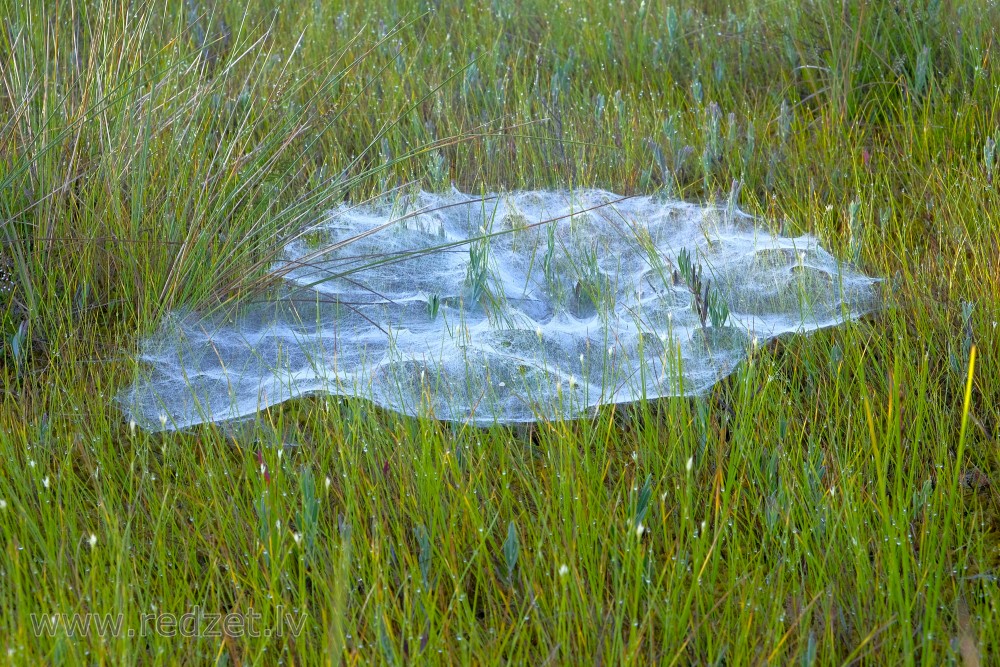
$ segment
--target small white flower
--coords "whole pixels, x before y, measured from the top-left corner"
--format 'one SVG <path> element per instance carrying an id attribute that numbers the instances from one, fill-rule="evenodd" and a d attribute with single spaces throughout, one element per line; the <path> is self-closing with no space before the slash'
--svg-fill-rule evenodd
<path id="1" fill-rule="evenodd" d="M 30 468 L 34 468 L 36 466 L 36 462 L 32 459 L 28 459 L 28 464 Z"/>
<path id="2" fill-rule="evenodd" d="M 584 353 L 583 355 L 581 352 L 580 357 L 579 355 L 581 365 L 583 365 L 585 361 Z"/>
<path id="3" fill-rule="evenodd" d="M 275 525 L 276 529 L 280 530 L 281 528 L 281 523 L 280 519 L 278 520 L 276 520 Z"/>
<path id="4" fill-rule="evenodd" d="M 568 575 L 569 573 L 569 568 L 566 564 L 562 564 L 559 568 L 558 572 L 560 577 L 564 577 Z"/>
<path id="5" fill-rule="evenodd" d="M 836 495 L 836 491 L 835 487 L 831 487 L 829 492 L 831 496 L 835 496 Z"/>
<path id="6" fill-rule="evenodd" d="M 159 416 L 160 421 L 161 425 L 161 429 L 166 427 L 167 419 L 167 415 L 161 413 Z"/>
<path id="7" fill-rule="evenodd" d="M 568 381 L 569 386 L 571 389 L 576 387 L 577 383 L 576 377 L 571 375 Z"/>
<path id="8" fill-rule="evenodd" d="M 686 465 L 686 470 L 689 474 L 692 470 L 693 466 L 693 457 L 691 457 L 687 460 Z"/>
<path id="9" fill-rule="evenodd" d="M 293 534 L 293 538 L 296 544 L 300 544 L 302 539 L 302 534 L 298 532 L 294 532 Z"/>
<path id="10" fill-rule="evenodd" d="M 615 350 L 613 346 L 609 346 L 607 352 L 608 352 L 608 356 L 613 356 L 615 352 Z"/>
<path id="11" fill-rule="evenodd" d="M 279 461 L 282 459 L 283 451 L 283 447 L 282 449 L 278 449 L 277 456 L 277 457 Z"/>
<path id="12" fill-rule="evenodd" d="M 542 339 L 542 329 L 539 327 L 537 327 L 536 330 L 536 334 L 539 339 Z"/>
<path id="13" fill-rule="evenodd" d="M 43 478 L 42 482 L 43 486 L 46 490 L 50 488 L 50 478 L 47 476 Z"/>
<path id="14" fill-rule="evenodd" d="M 260 472 L 262 475 L 266 474 L 266 467 L 264 463 L 260 464 Z"/>
<path id="15" fill-rule="evenodd" d="M 136 423 L 134 419 L 130 419 L 129 424 L 129 426 L 130 434 L 134 436 L 136 431 Z"/>
<path id="16" fill-rule="evenodd" d="M 97 539 L 96 534 L 92 533 L 91 532 L 88 542 L 91 549 L 95 548 L 97 543 Z"/>
<path id="17" fill-rule="evenodd" d="M 833 206 L 832 204 L 828 204 L 825 209 L 825 210 L 827 213 L 832 212 L 834 207 Z"/>
<path id="18" fill-rule="evenodd" d="M 332 482 L 331 477 L 327 476 L 324 483 L 325 485 L 325 489 L 328 491 L 330 489 Z"/>
<path id="19" fill-rule="evenodd" d="M 636 534 L 640 539 L 645 531 L 645 528 L 643 524 L 639 523 L 636 527 Z"/>
<path id="20" fill-rule="evenodd" d="M 503 381 L 502 381 L 498 383 L 498 387 L 502 388 L 506 387 L 506 383 Z"/>
<path id="21" fill-rule="evenodd" d="M 5 510 L 7 507 L 7 501 L 4 499 L 0 498 L 0 510 Z"/>

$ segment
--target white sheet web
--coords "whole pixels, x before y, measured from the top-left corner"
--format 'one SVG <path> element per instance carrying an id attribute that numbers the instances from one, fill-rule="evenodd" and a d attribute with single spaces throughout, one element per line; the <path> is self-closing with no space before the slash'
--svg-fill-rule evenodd
<path id="1" fill-rule="evenodd" d="M 483 196 L 421 193 L 362 207 L 341 206 L 287 248 L 275 271 L 284 275 L 285 287 L 265 300 L 213 314 L 173 313 L 141 344 L 139 376 L 118 398 L 129 416 L 149 431 L 181 429 L 203 422 L 238 419 L 297 396 L 320 393 L 363 398 L 400 413 L 482 424 L 581 416 L 598 405 L 703 392 L 735 369 L 752 341 L 835 325 L 876 307 L 877 281 L 839 263 L 810 236 L 778 237 L 741 212 L 645 196 L 625 198 L 603 190 L 566 192 L 520 192 Z M 686 281 L 678 276 L 678 257 L 684 249 L 729 311 L 728 321 L 702 324 Z"/>

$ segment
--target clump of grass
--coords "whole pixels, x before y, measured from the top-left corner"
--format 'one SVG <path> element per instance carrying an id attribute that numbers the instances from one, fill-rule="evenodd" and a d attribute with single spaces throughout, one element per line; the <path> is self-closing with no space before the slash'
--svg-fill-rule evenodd
<path id="1" fill-rule="evenodd" d="M 436 319 L 440 310 L 441 300 L 439 294 L 433 294 L 428 297 L 427 304 L 427 309 L 428 315 L 432 321 Z"/>
<path id="2" fill-rule="evenodd" d="M 677 268 L 674 274 L 674 284 L 684 284 L 692 296 L 692 307 L 698 316 L 702 329 L 707 328 L 710 321 L 713 328 L 722 328 L 728 320 L 729 314 L 728 305 L 716 290 L 711 290 L 711 281 L 703 278 L 703 266 L 698 262 L 692 260 L 690 251 L 684 247 L 678 254 L 677 261 Z"/>
<path id="3" fill-rule="evenodd" d="M 489 241 L 487 237 L 481 240 L 471 243 L 469 247 L 469 259 L 466 282 L 470 285 L 471 303 L 478 303 L 484 298 L 488 291 L 489 273 Z"/>

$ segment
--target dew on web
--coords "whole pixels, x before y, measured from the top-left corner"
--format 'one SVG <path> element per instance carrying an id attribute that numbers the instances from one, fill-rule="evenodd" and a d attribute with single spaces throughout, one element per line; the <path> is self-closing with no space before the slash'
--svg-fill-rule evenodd
<path id="1" fill-rule="evenodd" d="M 359 207 L 342 205 L 288 245 L 273 271 L 284 279 L 278 291 L 220 313 L 174 312 L 140 346 L 138 376 L 117 398 L 130 418 L 149 431 L 184 429 L 195 424 L 243 418 L 292 398 L 319 393 L 362 398 L 399 413 L 483 424 L 585 416 L 598 405 L 704 392 L 735 369 L 751 345 L 778 336 L 836 325 L 877 308 L 878 281 L 838 261 L 810 236 L 774 237 L 761 222 L 741 212 L 648 196 L 623 197 L 602 190 L 515 192 L 482 196 L 418 193 Z"/>

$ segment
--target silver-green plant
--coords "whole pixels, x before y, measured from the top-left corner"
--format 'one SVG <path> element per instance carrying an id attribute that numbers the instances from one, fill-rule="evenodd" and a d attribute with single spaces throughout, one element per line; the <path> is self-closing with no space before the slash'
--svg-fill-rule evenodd
<path id="1" fill-rule="evenodd" d="M 674 275 L 675 283 L 683 282 L 693 297 L 692 308 L 698 316 L 702 328 L 707 329 L 709 321 L 714 328 L 720 328 L 726 325 L 729 315 L 728 305 L 720 295 L 711 289 L 711 281 L 703 279 L 703 266 L 692 259 L 690 251 L 686 247 L 679 252 L 677 260 L 677 269 Z"/>
<path id="2" fill-rule="evenodd" d="M 439 294 L 433 294 L 428 298 L 427 307 L 428 314 L 431 320 L 436 320 L 439 312 L 441 300 Z"/>
<path id="3" fill-rule="evenodd" d="M 449 167 L 447 159 L 441 150 L 436 150 L 431 152 L 428 161 L 428 173 L 432 187 L 436 190 L 442 190 L 448 186 L 449 182 Z"/>
<path id="4" fill-rule="evenodd" d="M 306 466 L 300 476 L 300 484 L 302 500 L 302 507 L 298 517 L 298 526 L 305 544 L 307 552 L 310 556 L 315 548 L 319 525 L 319 504 L 316 493 L 315 479 L 311 469 Z"/>
<path id="5" fill-rule="evenodd" d="M 708 304 L 709 318 L 713 328 L 719 328 L 723 327 L 727 324 L 729 316 L 729 307 L 717 290 L 708 292 Z"/>
<path id="6" fill-rule="evenodd" d="M 984 165 L 986 173 L 987 183 L 992 186 L 995 166 L 996 150 L 996 141 L 991 137 L 987 137 L 984 147 Z"/>
<path id="7" fill-rule="evenodd" d="M 849 204 L 849 220 L 848 227 L 852 257 L 856 264 L 860 262 L 860 258 L 862 247 L 863 232 L 861 228 L 861 224 L 860 215 L 861 205 L 859 201 L 855 199 Z"/>
<path id="8" fill-rule="evenodd" d="M 489 240 L 484 238 L 470 244 L 469 251 L 469 261 L 466 280 L 471 290 L 471 302 L 478 303 L 487 294 L 488 286 Z"/>
<path id="9" fill-rule="evenodd" d="M 928 89 L 932 72 L 931 65 L 931 51 L 929 46 L 924 45 L 917 57 L 912 84 L 915 95 L 919 97 L 923 95 Z"/>
<path id="10" fill-rule="evenodd" d="M 667 35 L 667 41 L 668 49 L 672 51 L 678 43 L 681 37 L 681 24 L 680 17 L 675 7 L 669 5 L 666 10 L 665 20 L 665 24 Z"/>
<path id="11" fill-rule="evenodd" d="M 721 130 L 722 113 L 718 103 L 712 102 L 707 107 L 704 119 L 704 136 L 703 167 L 706 184 L 710 181 L 717 167 L 720 163 L 723 153 Z"/>
<path id="12" fill-rule="evenodd" d="M 519 555 L 520 544 L 517 529 L 513 520 L 508 523 L 507 535 L 503 545 L 503 553 L 506 570 L 506 579 L 508 586 L 512 586 L 514 580 L 513 576 L 517 566 Z"/>
<path id="13" fill-rule="evenodd" d="M 432 556 L 432 548 L 429 536 L 426 528 L 422 525 L 418 525 L 412 530 L 417 541 L 417 545 L 419 550 L 418 557 L 418 565 L 420 570 L 422 583 L 425 588 L 431 586 L 430 572 Z"/>
<path id="14" fill-rule="evenodd" d="M 782 144 L 786 143 L 790 137 L 793 118 L 793 113 L 787 99 L 783 99 L 780 107 L 778 121 L 779 134 Z"/>

